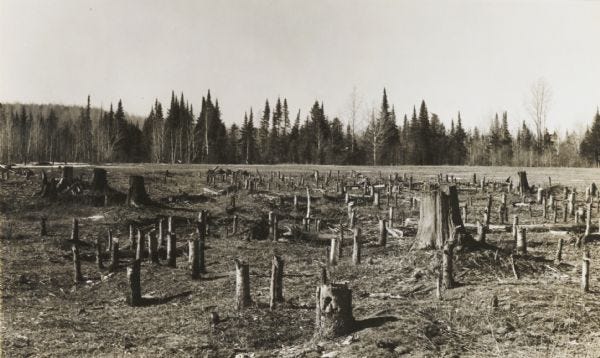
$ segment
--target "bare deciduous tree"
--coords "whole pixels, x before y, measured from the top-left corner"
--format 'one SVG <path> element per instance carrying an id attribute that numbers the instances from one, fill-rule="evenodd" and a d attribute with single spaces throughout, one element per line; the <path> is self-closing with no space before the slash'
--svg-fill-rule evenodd
<path id="1" fill-rule="evenodd" d="M 526 103 L 526 107 L 530 115 L 532 121 L 536 129 L 536 137 L 538 148 L 542 145 L 543 139 L 543 134 L 546 128 L 546 120 L 552 98 L 552 91 L 549 84 L 543 78 L 539 78 L 536 82 L 533 83 L 530 89 L 530 97 Z"/>

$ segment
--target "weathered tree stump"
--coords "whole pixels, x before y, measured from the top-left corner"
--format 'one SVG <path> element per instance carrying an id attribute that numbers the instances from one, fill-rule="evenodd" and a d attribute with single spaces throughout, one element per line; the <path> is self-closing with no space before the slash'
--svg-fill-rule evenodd
<path id="1" fill-rule="evenodd" d="M 104 267 L 102 257 L 102 252 L 101 241 L 100 237 L 97 237 L 96 240 L 95 245 L 96 253 L 95 251 L 96 257 L 95 259 L 98 270 L 99 269 L 103 269 Z"/>
<path id="2" fill-rule="evenodd" d="M 518 231 L 517 238 L 517 253 L 519 253 L 525 255 L 527 252 L 527 250 L 526 229 L 521 227 Z"/>
<path id="3" fill-rule="evenodd" d="M 581 287 L 583 292 L 589 292 L 589 275 L 590 261 L 589 252 L 586 250 L 583 255 L 582 266 L 582 270 Z"/>
<path id="4" fill-rule="evenodd" d="M 145 245 L 143 232 L 139 229 L 137 229 L 137 235 L 136 242 L 137 240 L 136 255 L 134 259 L 142 261 L 145 256 Z"/>
<path id="5" fill-rule="evenodd" d="M 456 230 L 457 234 L 462 235 L 465 240 L 468 237 L 464 228 L 460 212 L 456 187 L 451 185 L 444 190 L 435 190 L 423 193 L 421 202 L 420 215 L 416 237 L 416 247 L 420 249 L 441 249 L 444 243 L 448 240 L 450 233 Z M 472 242 L 472 237 L 469 237 Z"/>
<path id="6" fill-rule="evenodd" d="M 453 268 L 453 251 L 455 243 L 453 240 L 444 243 L 442 251 L 442 284 L 445 289 L 449 289 L 454 287 Z"/>
<path id="7" fill-rule="evenodd" d="M 558 242 L 557 249 L 555 257 L 555 263 L 558 264 L 562 261 L 562 253 L 564 242 L 563 238 L 559 238 Z"/>
<path id="8" fill-rule="evenodd" d="M 153 264 L 158 264 L 159 262 L 158 245 L 157 238 L 153 229 L 145 236 L 147 236 L 148 244 L 148 253 L 150 260 Z"/>
<path id="9" fill-rule="evenodd" d="M 112 235 L 109 235 L 111 242 L 110 257 L 111 261 L 109 267 L 109 271 L 112 272 L 116 272 L 118 268 L 119 264 L 119 242 L 118 238 L 113 238 Z"/>
<path id="10" fill-rule="evenodd" d="M 126 297 L 127 303 L 132 306 L 140 306 L 142 302 L 141 287 L 141 260 L 135 260 L 132 265 L 127 267 L 127 277 L 129 285 L 129 291 Z"/>
<path id="11" fill-rule="evenodd" d="M 379 232 L 378 245 L 381 246 L 386 246 L 387 240 L 387 234 L 386 221 L 382 219 L 380 219 L 379 222 Z"/>
<path id="12" fill-rule="evenodd" d="M 339 257 L 338 250 L 338 241 L 336 238 L 332 238 L 331 241 L 329 256 L 329 263 L 332 267 L 337 265 L 338 257 Z"/>
<path id="13" fill-rule="evenodd" d="M 203 211 L 202 220 L 197 223 L 198 245 L 198 251 L 197 253 L 198 257 L 199 273 L 206 273 L 205 260 L 205 247 L 207 232 L 206 234 L 207 216 L 206 211 Z"/>
<path id="14" fill-rule="evenodd" d="M 516 174 L 518 174 L 519 180 L 518 186 L 519 192 L 519 194 L 524 195 L 530 191 L 530 189 L 527 178 L 527 175 L 525 171 L 520 171 Z"/>
<path id="15" fill-rule="evenodd" d="M 129 240 L 130 246 L 132 249 L 137 246 L 137 241 L 135 235 L 136 230 L 133 224 L 129 224 Z"/>
<path id="16" fill-rule="evenodd" d="M 128 206 L 139 207 L 150 203 L 150 199 L 146 191 L 144 183 L 144 177 L 134 175 L 129 177 L 129 189 L 126 200 L 126 205 Z"/>
<path id="17" fill-rule="evenodd" d="M 59 192 L 69 187 L 73 182 L 74 175 L 73 174 L 73 167 L 71 166 L 63 166 L 62 169 L 62 175 L 57 184 L 56 187 Z"/>
<path id="18" fill-rule="evenodd" d="M 81 270 L 81 266 L 79 250 L 77 241 L 72 244 L 73 266 L 74 264 L 74 282 L 77 283 L 83 281 L 83 276 Z"/>
<path id="19" fill-rule="evenodd" d="M 485 226 L 489 227 L 491 218 L 492 199 L 492 194 L 488 195 L 487 200 L 486 212 L 487 216 L 485 219 Z"/>
<path id="20" fill-rule="evenodd" d="M 177 257 L 176 242 L 177 242 L 176 235 L 175 233 L 167 233 L 167 264 L 169 267 L 176 268 L 176 255 Z"/>
<path id="21" fill-rule="evenodd" d="M 199 239 L 188 239 L 188 246 L 189 262 L 191 274 L 192 279 L 200 279 L 200 270 L 199 243 Z"/>
<path id="22" fill-rule="evenodd" d="M 100 168 L 94 168 L 93 170 L 92 179 L 90 185 L 90 190 L 94 192 L 103 194 L 107 192 L 109 188 L 108 186 L 107 173 L 106 169 Z"/>
<path id="23" fill-rule="evenodd" d="M 270 299 L 269 304 L 271 310 L 275 308 L 276 303 L 283 302 L 283 279 L 284 261 L 278 256 L 274 256 L 272 262 L 272 269 L 270 285 Z"/>
<path id="24" fill-rule="evenodd" d="M 331 284 L 319 286 L 316 291 L 316 320 L 315 335 L 320 338 L 329 339 L 341 336 L 352 332 L 355 327 L 355 321 L 352 312 L 352 291 L 344 284 Z"/>
<path id="25" fill-rule="evenodd" d="M 236 307 L 238 310 L 242 310 L 247 307 L 251 304 L 250 288 L 249 269 L 249 265 L 240 261 L 237 259 L 235 259 L 236 275 L 236 295 L 235 297 Z"/>
<path id="26" fill-rule="evenodd" d="M 475 238 L 476 241 L 480 243 L 485 243 L 486 239 L 486 230 L 487 228 L 478 221 L 476 223 L 477 230 L 477 234 Z"/>
<path id="27" fill-rule="evenodd" d="M 79 241 L 79 224 L 78 219 L 74 218 L 72 220 L 72 225 L 71 236 L 70 240 L 73 242 L 75 242 Z"/>
<path id="28" fill-rule="evenodd" d="M 513 240 L 516 244 L 517 239 L 519 223 L 519 219 L 518 215 L 513 215 L 512 235 Z"/>
<path id="29" fill-rule="evenodd" d="M 311 214 L 311 200 L 310 191 L 308 187 L 306 188 L 307 200 L 307 205 L 306 214 L 306 218 L 310 218 Z"/>
<path id="30" fill-rule="evenodd" d="M 586 217 L 586 225 L 585 234 L 584 234 L 586 237 L 590 235 L 591 231 L 591 224 L 592 208 L 592 204 L 590 203 L 587 204 Z"/>
<path id="31" fill-rule="evenodd" d="M 352 261 L 354 265 L 359 265 L 361 262 L 361 229 L 359 228 L 355 228 L 353 234 L 353 246 L 352 257 Z"/>

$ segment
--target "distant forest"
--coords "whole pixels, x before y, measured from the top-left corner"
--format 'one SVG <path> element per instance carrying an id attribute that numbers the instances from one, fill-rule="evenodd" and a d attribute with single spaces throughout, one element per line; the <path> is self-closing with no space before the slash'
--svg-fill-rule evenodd
<path id="1" fill-rule="evenodd" d="M 446 126 L 436 114 L 430 111 L 424 100 L 409 113 L 398 117 L 384 90 L 379 107 L 371 110 L 363 130 L 354 130 L 358 114 L 355 100 L 345 124 L 337 117 L 331 118 L 327 115 L 323 103 L 315 102 L 308 112 L 290 115 L 287 98 L 266 102 L 260 111 L 248 110 L 240 123 L 227 127 L 222 120 L 218 100 L 213 100 L 209 91 L 202 101 L 199 113 L 195 115 L 193 107 L 183 95 L 172 94 L 169 107 L 165 110 L 160 102 L 155 100 L 146 119 L 127 115 L 121 102 L 104 110 L 91 107 L 89 95 L 86 106 L 0 104 L 0 163 L 60 162 L 80 162 L 99 163 L 118 162 L 256 164 L 294 163 L 311 164 L 366 165 L 501 165 L 524 166 L 597 166 L 600 162 L 600 115 L 597 111 L 583 137 L 568 132 L 561 137 L 538 126 L 532 132 L 524 120 L 515 132 L 508 129 L 508 112 L 496 114 L 485 128 L 464 129 L 460 113 Z"/>

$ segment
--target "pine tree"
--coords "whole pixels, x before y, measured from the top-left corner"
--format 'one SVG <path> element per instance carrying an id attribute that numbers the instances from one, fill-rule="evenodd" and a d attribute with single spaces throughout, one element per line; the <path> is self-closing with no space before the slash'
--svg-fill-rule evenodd
<path id="1" fill-rule="evenodd" d="M 600 166 L 600 112 L 597 110 L 593 120 L 591 128 L 588 128 L 585 133 L 580 145 L 580 150 L 581 154 L 588 162 L 597 167 Z"/>
<path id="2" fill-rule="evenodd" d="M 423 100 L 421 104 L 419 113 L 418 122 L 418 143 L 416 146 L 418 154 L 419 159 L 417 164 L 422 165 L 430 164 L 432 160 L 431 155 L 430 136 L 431 138 L 429 119 L 428 110 L 424 100 Z"/>
<path id="3" fill-rule="evenodd" d="M 259 147 L 261 155 L 260 159 L 261 163 L 267 163 L 269 160 L 269 148 L 270 150 L 269 141 L 269 135 L 270 113 L 270 108 L 268 100 L 266 100 L 262 118 L 261 117 L 260 126 L 258 133 Z"/>

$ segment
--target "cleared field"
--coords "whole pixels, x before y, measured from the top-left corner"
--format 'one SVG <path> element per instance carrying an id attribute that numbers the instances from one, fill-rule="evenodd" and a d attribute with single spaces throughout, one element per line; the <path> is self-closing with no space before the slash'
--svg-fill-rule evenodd
<path id="1" fill-rule="evenodd" d="M 52 201 L 33 196 L 39 189 L 40 178 L 13 177 L 0 183 L 0 242 L 2 305 L 2 352 L 7 356 L 234 356 L 239 353 L 257 356 L 316 357 L 336 351 L 338 357 L 453 356 L 596 356 L 600 346 L 597 333 L 600 329 L 600 282 L 598 237 L 592 235 L 585 246 L 591 253 L 591 292 L 582 293 L 579 286 L 582 250 L 574 244 L 585 227 L 564 234 L 528 233 L 529 254 L 513 257 L 519 280 L 514 277 L 511 257 L 514 243 L 510 232 L 495 231 L 487 236 L 492 249 L 456 253 L 454 274 L 459 286 L 443 292 L 443 300 L 436 299 L 437 262 L 435 252 L 413 249 L 415 226 L 403 226 L 400 219 L 419 218 L 418 207 L 410 209 L 410 198 L 420 196 L 420 190 L 401 189 L 397 210 L 398 228 L 405 232 L 402 238 L 389 238 L 386 247 L 377 246 L 377 219 L 388 214 L 384 198 L 380 209 L 372 206 L 370 197 L 356 197 L 357 221 L 364 234 L 363 261 L 358 267 L 351 264 L 351 240 L 345 241 L 341 262 L 329 268 L 329 277 L 338 282 L 346 281 L 353 292 L 354 315 L 358 322 L 353 334 L 329 341 L 313 338 L 315 288 L 320 282 L 320 267 L 326 264 L 328 241 L 283 238 L 276 242 L 264 239 L 248 241 L 242 235 L 228 236 L 234 214 L 240 218 L 240 232 L 250 228 L 272 211 L 278 215 L 282 229 L 299 225 L 305 213 L 305 188 L 261 187 L 254 194 L 242 189 L 236 193 L 237 208 L 231 212 L 227 195 L 206 195 L 206 171 L 213 165 L 115 165 L 106 167 L 111 188 L 127 193 L 129 174 L 144 175 L 147 191 L 156 204 L 137 209 L 116 205 L 94 207 L 75 200 Z M 313 187 L 312 173 L 350 176 L 353 170 L 375 179 L 394 173 L 413 175 L 415 181 L 437 180 L 438 173 L 453 175 L 461 181 L 470 181 L 472 174 L 499 182 L 511 176 L 515 182 L 518 168 L 500 167 L 352 167 L 287 165 L 283 166 L 221 166 L 227 169 L 242 169 L 268 177 L 273 172 L 305 177 L 307 186 Z M 124 300 L 128 289 L 125 271 L 134 254 L 129 241 L 129 223 L 148 231 L 161 218 L 172 216 L 178 240 L 177 268 L 169 268 L 163 259 L 159 265 L 142 262 L 142 293 L 153 302 L 143 307 L 130 307 Z M 530 184 L 558 184 L 577 187 L 577 204 L 583 206 L 584 188 L 600 177 L 599 169 L 526 168 Z M 207 273 L 199 280 L 191 280 L 187 262 L 187 239 L 195 235 L 194 221 L 203 208 L 211 212 L 210 230 L 206 250 Z M 324 191 L 312 190 L 313 216 L 323 219 L 323 232 L 335 233 L 341 222 L 347 222 L 347 209 L 343 197 L 336 196 L 333 180 Z M 109 228 L 120 240 L 122 263 L 115 274 L 96 268 L 93 244 L 97 237 L 106 238 Z M 235 279 L 233 260 L 238 257 L 250 263 L 252 307 L 238 313 L 234 306 Z M 273 310 L 268 309 L 271 255 L 278 254 L 285 260 L 284 289 L 285 303 Z M 493 195 L 492 225 L 500 222 L 496 208 L 502 191 L 460 191 L 460 202 L 471 202 L 469 224 L 481 216 L 488 193 Z M 71 247 L 68 241 L 73 217 L 80 219 L 81 254 L 84 282 L 73 285 Z M 542 218 L 541 206 L 533 204 L 531 214 L 527 208 L 510 206 L 510 216 L 518 215 L 522 224 L 549 222 Z M 562 263 L 553 263 L 559 236 L 565 240 Z M 40 219 L 47 216 L 48 236 L 40 237 Z M 91 167 L 75 168 L 75 175 L 91 176 Z M 211 327 L 210 312 L 218 312 L 221 322 Z M 552 189 L 557 201 L 564 200 L 561 186 Z M 212 190 L 227 188 L 228 182 L 216 182 Z M 508 203 L 520 201 L 520 196 L 510 193 Z M 301 199 L 297 210 L 292 203 L 294 193 Z M 598 223 L 598 211 L 594 203 L 593 222 Z M 498 308 L 491 308 L 493 296 L 498 298 Z M 59 176 L 58 169 L 49 169 L 50 176 Z M 172 174 L 165 180 L 166 169 Z"/>

